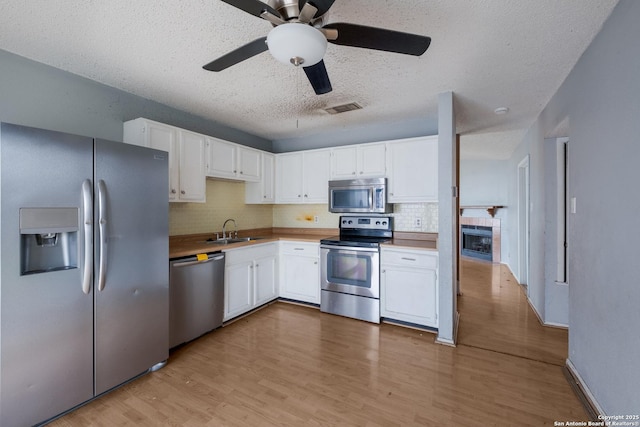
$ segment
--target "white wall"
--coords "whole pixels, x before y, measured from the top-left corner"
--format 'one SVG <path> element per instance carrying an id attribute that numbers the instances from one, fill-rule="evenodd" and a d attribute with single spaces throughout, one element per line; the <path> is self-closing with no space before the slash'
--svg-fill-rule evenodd
<path id="1" fill-rule="evenodd" d="M 468 158 L 461 156 L 460 163 L 460 203 L 462 206 L 467 205 L 506 205 L 507 201 L 507 182 L 508 160 L 503 160 Z"/>
<path id="2" fill-rule="evenodd" d="M 508 160 L 502 159 L 489 159 L 464 156 L 464 148 L 462 148 L 460 162 L 460 206 L 478 206 L 501 205 L 506 207 L 496 211 L 494 218 L 500 219 L 501 233 L 501 263 L 509 265 L 510 261 L 509 241 L 509 229 L 508 224 L 511 209 L 508 205 L 508 181 L 510 177 L 508 170 Z M 485 209 L 465 209 L 461 215 L 466 217 L 492 218 Z"/>
<path id="3" fill-rule="evenodd" d="M 640 284 L 640 265 L 637 261 L 637 214 L 640 209 L 640 197 L 637 186 L 640 181 L 640 42 L 640 26 L 636 23 L 640 15 L 640 1 L 621 0 L 602 29 L 530 129 L 510 160 L 510 183 L 508 194 L 511 206 L 516 199 L 516 165 L 528 153 L 531 160 L 531 301 L 544 316 L 545 300 L 544 278 L 545 168 L 543 150 L 545 137 L 563 121 L 569 118 L 569 196 L 577 199 L 576 213 L 569 215 L 568 237 L 569 251 L 569 360 L 600 408 L 608 415 L 637 414 L 640 407 L 640 370 L 637 363 L 640 350 Z M 510 224 L 512 248 L 517 224 Z"/>

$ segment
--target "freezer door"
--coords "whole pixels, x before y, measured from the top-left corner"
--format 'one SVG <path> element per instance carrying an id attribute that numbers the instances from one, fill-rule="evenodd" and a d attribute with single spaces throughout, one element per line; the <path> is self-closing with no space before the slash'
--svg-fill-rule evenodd
<path id="1" fill-rule="evenodd" d="M 168 201 L 165 193 L 168 183 L 168 157 L 166 152 L 126 144 L 96 140 L 95 175 L 95 260 L 95 393 L 100 394 L 146 371 L 154 365 L 168 359 Z"/>
<path id="2" fill-rule="evenodd" d="M 90 282 L 87 295 L 83 292 L 85 235 L 84 230 L 83 182 L 93 179 L 93 139 L 2 123 L 0 129 L 1 261 L 0 272 L 0 426 L 32 425 L 44 421 L 93 397 L 93 296 Z M 46 252 L 55 252 L 63 249 L 64 257 L 46 256 Z M 44 255 L 41 263 L 22 258 Z M 65 251 L 62 245 L 75 244 L 75 251 Z M 57 237 L 46 231 L 68 230 Z M 91 196 L 89 187 L 89 210 L 91 206 Z M 32 261 L 32 267 L 23 268 Z M 88 234 L 90 247 L 92 236 Z"/>

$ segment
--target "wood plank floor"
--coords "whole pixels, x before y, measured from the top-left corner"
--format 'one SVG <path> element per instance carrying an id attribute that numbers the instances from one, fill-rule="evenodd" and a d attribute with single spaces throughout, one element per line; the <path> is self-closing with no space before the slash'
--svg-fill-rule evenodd
<path id="1" fill-rule="evenodd" d="M 52 426 L 452 426 L 507 425 L 530 426 L 553 425 L 554 421 L 586 420 L 587 416 L 562 374 L 561 366 L 566 355 L 566 331 L 541 327 L 522 298 L 520 287 L 504 267 L 463 260 L 463 272 L 459 345 L 455 348 L 434 344 L 434 335 L 389 324 L 377 325 L 322 313 L 317 309 L 282 303 L 276 303 L 221 329 L 215 331 L 173 352 L 166 367 L 130 383 L 53 422 Z"/>

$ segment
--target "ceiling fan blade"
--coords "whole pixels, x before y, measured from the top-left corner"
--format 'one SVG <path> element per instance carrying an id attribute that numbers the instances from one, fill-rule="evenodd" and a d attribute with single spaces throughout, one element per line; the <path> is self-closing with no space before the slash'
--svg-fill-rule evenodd
<path id="1" fill-rule="evenodd" d="M 267 50 L 266 37 L 262 37 L 251 42 L 237 49 L 226 54 L 203 66 L 204 69 L 210 71 L 221 71 L 240 62 L 250 58 Z"/>
<path id="2" fill-rule="evenodd" d="M 323 60 L 314 65 L 303 68 L 316 94 L 319 95 L 328 93 L 332 91 L 331 83 L 330 83 L 327 71 Z"/>
<path id="3" fill-rule="evenodd" d="M 335 1 L 336 0 L 313 0 L 309 1 L 317 10 L 313 18 L 316 18 L 323 15 L 328 11 Z M 298 2 L 299 6 L 299 10 L 302 11 L 304 7 L 308 0 L 299 0 Z"/>
<path id="4" fill-rule="evenodd" d="M 334 23 L 323 26 L 323 29 L 334 29 L 338 31 L 338 37 L 334 40 L 327 40 L 331 43 L 341 45 L 385 51 L 418 56 L 422 55 L 427 49 L 432 41 L 430 37 L 400 32 L 391 30 L 346 23 Z"/>
<path id="5" fill-rule="evenodd" d="M 259 0 L 221 0 L 228 4 L 244 11 L 260 18 L 264 11 L 279 18 L 282 18 L 281 14 L 276 10 Z"/>

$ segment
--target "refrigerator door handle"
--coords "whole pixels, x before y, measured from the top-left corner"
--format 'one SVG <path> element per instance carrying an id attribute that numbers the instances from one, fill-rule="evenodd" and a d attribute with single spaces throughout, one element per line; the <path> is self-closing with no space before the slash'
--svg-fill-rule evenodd
<path id="1" fill-rule="evenodd" d="M 99 252 L 100 250 L 99 259 L 98 290 L 101 291 L 105 288 L 107 261 L 107 224 L 106 213 L 107 215 L 106 185 L 103 180 L 99 180 L 98 185 L 98 210 L 99 232 Z"/>
<path id="2" fill-rule="evenodd" d="M 93 264 L 92 255 L 92 233 L 93 207 L 91 181 L 87 178 L 82 185 L 83 209 L 84 244 L 83 275 L 82 290 L 85 294 L 89 294 L 91 289 L 92 268 Z"/>

